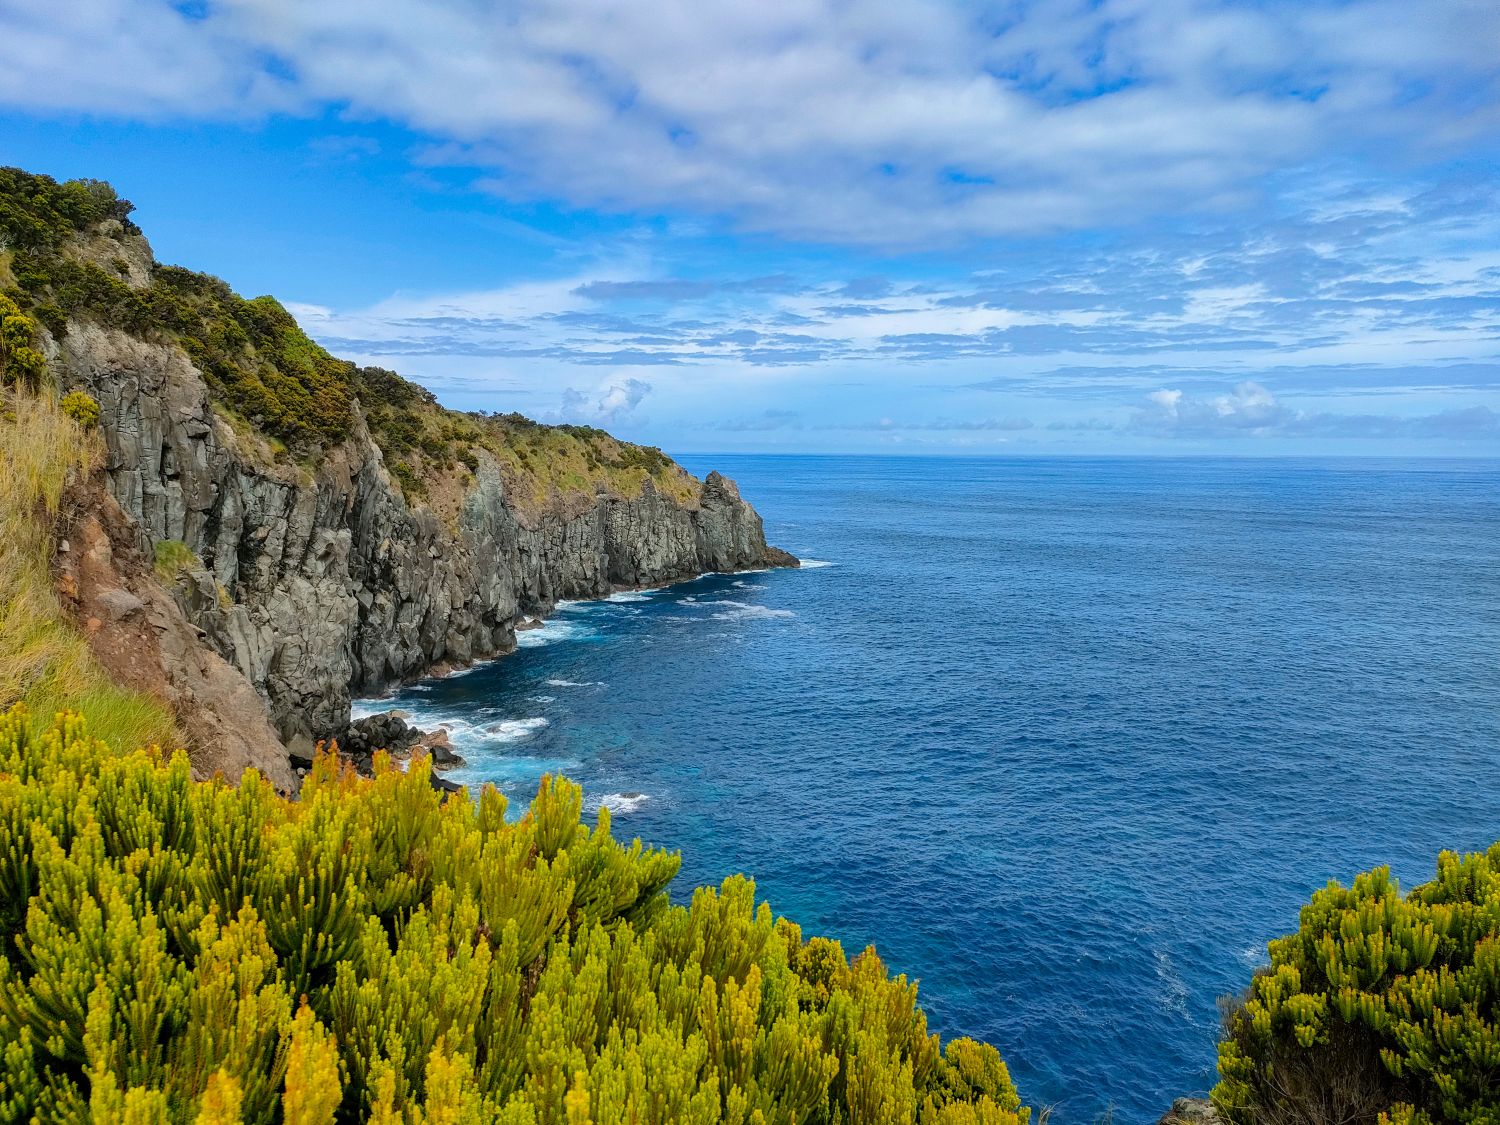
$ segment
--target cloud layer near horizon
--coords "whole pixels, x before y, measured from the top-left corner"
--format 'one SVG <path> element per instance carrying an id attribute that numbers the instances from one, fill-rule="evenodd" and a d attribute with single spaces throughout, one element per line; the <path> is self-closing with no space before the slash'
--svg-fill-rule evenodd
<path id="1" fill-rule="evenodd" d="M 297 308 L 306 326 L 335 349 L 399 367 L 416 366 L 457 393 L 474 388 L 473 372 L 498 368 L 521 374 L 540 411 L 567 417 L 586 401 L 619 401 L 609 419 L 619 422 L 648 398 L 645 390 L 622 398 L 621 371 L 655 392 L 652 408 L 668 404 L 728 434 L 857 431 L 886 436 L 905 430 L 930 443 L 936 430 L 968 445 L 1111 431 L 1143 438 L 1416 438 L 1480 444 L 1500 437 L 1482 415 L 1467 415 L 1423 427 L 1402 420 L 1463 410 L 1500 393 L 1500 190 L 1484 178 L 1394 189 L 1325 176 L 1288 197 L 1277 214 L 1245 232 L 1233 222 L 1200 220 L 1061 254 L 1051 247 L 1006 256 L 956 279 L 892 272 L 851 277 L 814 273 L 692 278 L 651 274 L 651 259 L 596 263 L 571 277 L 481 292 L 389 299 L 367 309 Z M 1261 412 L 1233 397 L 1238 385 L 1259 387 L 1280 409 Z M 1158 392 L 1179 395 L 1180 413 L 1159 409 Z M 828 387 L 854 382 L 860 390 L 827 402 Z M 773 386 L 777 406 L 756 405 Z"/>

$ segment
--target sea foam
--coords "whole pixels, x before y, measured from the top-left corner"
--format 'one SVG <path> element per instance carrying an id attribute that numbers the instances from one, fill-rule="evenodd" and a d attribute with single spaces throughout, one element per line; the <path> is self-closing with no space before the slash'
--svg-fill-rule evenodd
<path id="1" fill-rule="evenodd" d="M 635 811 L 651 799 L 648 794 L 635 792 L 626 793 L 611 793 L 605 794 L 592 803 L 593 808 L 608 808 L 613 815 L 627 814 Z"/>

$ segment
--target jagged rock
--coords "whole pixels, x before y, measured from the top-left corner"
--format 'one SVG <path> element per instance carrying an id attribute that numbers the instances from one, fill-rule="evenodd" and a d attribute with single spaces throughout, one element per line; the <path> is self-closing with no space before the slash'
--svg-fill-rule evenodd
<path id="1" fill-rule="evenodd" d="M 218 773 L 237 781 L 246 768 L 254 767 L 284 792 L 294 790 L 298 783 L 278 734 L 269 723 L 263 699 L 237 669 L 204 643 L 171 594 L 155 579 L 150 562 L 137 545 L 135 528 L 96 478 L 77 481 L 67 494 L 59 526 L 73 549 L 58 557 L 58 591 L 67 610 L 84 625 L 93 655 L 117 683 L 156 697 L 173 710 L 179 726 L 193 744 L 192 764 L 195 775 L 203 779 Z"/>
<path id="2" fill-rule="evenodd" d="M 429 773 L 429 781 L 432 788 L 447 796 L 461 791 L 463 787 L 459 784 L 440 777 L 435 773 Z"/>
<path id="3" fill-rule="evenodd" d="M 1161 1118 L 1158 1125 L 1222 1125 L 1222 1120 L 1210 1100 L 1202 1098 L 1177 1098 L 1168 1113 Z"/>

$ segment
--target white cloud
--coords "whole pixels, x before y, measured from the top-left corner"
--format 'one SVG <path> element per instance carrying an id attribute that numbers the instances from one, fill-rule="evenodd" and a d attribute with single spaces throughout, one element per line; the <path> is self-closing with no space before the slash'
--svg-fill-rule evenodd
<path id="1" fill-rule="evenodd" d="M 501 195 L 556 197 L 577 205 L 726 214 L 751 227 L 823 239 L 909 243 L 1128 219 L 1149 212 L 1242 201 L 1260 174 L 1326 153 L 1389 146 L 1399 159 L 1468 143 L 1500 126 L 1494 5 L 1483 0 L 1292 2 L 1236 7 L 1207 0 L 1020 0 L 974 5 L 918 0 L 895 4 L 833 0 L 664 0 L 624 5 L 613 0 L 385 0 L 211 0 L 197 17 L 160 0 L 82 0 L 64 5 L 17 0 L 0 10 L 0 100 L 16 106 L 135 116 L 212 117 L 337 107 L 352 117 L 394 119 L 432 138 L 425 160 L 471 166 Z"/>
<path id="2" fill-rule="evenodd" d="M 652 385 L 640 379 L 628 378 L 609 382 L 592 390 L 581 390 L 571 387 L 563 389 L 559 420 L 576 423 L 613 423 L 632 413 L 652 390 Z"/>

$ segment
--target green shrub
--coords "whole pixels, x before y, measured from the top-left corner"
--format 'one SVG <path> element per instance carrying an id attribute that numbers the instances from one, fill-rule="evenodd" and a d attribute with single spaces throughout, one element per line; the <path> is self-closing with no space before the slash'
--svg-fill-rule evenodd
<path id="1" fill-rule="evenodd" d="M 73 391 L 62 397 L 60 404 L 62 412 L 85 429 L 91 429 L 98 425 L 101 412 L 99 402 L 84 391 Z"/>
<path id="2" fill-rule="evenodd" d="M 1360 875 L 1349 889 L 1334 883 L 1314 894 L 1301 913 L 1299 931 L 1270 943 L 1271 967 L 1256 976 L 1242 1004 L 1228 1016 L 1219 1054 L 1220 1081 L 1212 1096 L 1224 1117 L 1237 1125 L 1274 1125 L 1281 1122 L 1489 1123 L 1500 1118 L 1500 894 L 1500 846 L 1480 855 L 1441 854 L 1436 878 L 1403 896 L 1385 868 Z"/>
<path id="3" fill-rule="evenodd" d="M 849 962 L 835 943 L 811 940 L 755 902 L 753 885 L 738 876 L 672 907 L 663 891 L 678 868 L 677 856 L 614 840 L 606 810 L 592 829 L 580 824 L 581 790 L 546 778 L 525 816 L 507 824 L 505 799 L 493 789 L 444 801 L 431 789 L 425 759 L 403 773 L 381 755 L 373 781 L 340 772 L 330 755 L 319 756 L 298 800 L 284 799 L 251 770 L 237 787 L 192 781 L 185 756 L 110 752 L 69 715 L 39 736 L 18 710 L 0 718 L 0 909 L 5 941 L 0 970 L 0 1121 L 499 1123 L 503 1125 L 665 1125 L 669 1123 L 1019 1125 L 1029 1119 L 994 1048 L 958 1039 L 941 1055 L 905 978 L 891 978 L 872 950 Z"/>

